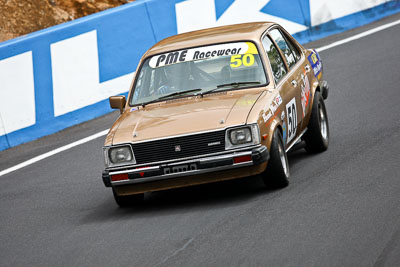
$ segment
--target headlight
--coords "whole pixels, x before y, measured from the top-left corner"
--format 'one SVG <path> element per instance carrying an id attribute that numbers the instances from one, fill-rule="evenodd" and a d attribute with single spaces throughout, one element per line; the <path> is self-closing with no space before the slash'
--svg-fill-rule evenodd
<path id="1" fill-rule="evenodd" d="M 229 136 L 231 143 L 231 144 L 236 145 L 240 144 L 251 143 L 252 141 L 252 137 L 250 128 L 240 128 L 242 129 L 238 129 L 230 130 Z"/>
<path id="2" fill-rule="evenodd" d="M 128 163 L 134 164 L 136 163 L 131 147 L 127 145 L 123 145 L 125 146 L 112 147 L 108 149 L 108 153 L 106 153 L 106 165 L 108 161 L 110 166 L 121 165 Z"/>
<path id="3" fill-rule="evenodd" d="M 251 145 L 255 145 L 260 143 L 260 138 L 259 129 L 257 124 L 251 124 L 251 125 L 229 129 L 227 130 L 226 139 L 226 149 L 230 149 L 238 147 Z"/>

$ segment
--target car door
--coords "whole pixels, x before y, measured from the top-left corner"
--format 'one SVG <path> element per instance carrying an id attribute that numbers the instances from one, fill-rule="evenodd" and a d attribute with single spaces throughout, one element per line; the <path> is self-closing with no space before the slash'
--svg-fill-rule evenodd
<path id="1" fill-rule="evenodd" d="M 269 30 L 269 35 L 274 42 L 283 58 L 288 69 L 288 77 L 286 82 L 284 85 L 287 89 L 282 88 L 281 90 L 288 90 L 291 97 L 286 105 L 287 127 L 287 143 L 289 143 L 302 133 L 302 123 L 305 116 L 306 109 L 305 102 L 305 81 L 308 81 L 307 75 L 304 71 L 304 57 L 302 58 L 299 50 L 281 30 L 277 27 Z M 309 83 L 307 89 L 308 95 L 310 91 Z"/>
<path id="2" fill-rule="evenodd" d="M 306 127 L 305 122 L 306 115 L 310 112 L 311 83 L 312 77 L 310 72 L 311 68 L 308 61 L 305 57 L 301 51 L 301 49 L 292 38 L 290 38 L 288 34 L 281 30 L 280 30 L 288 46 L 288 51 L 292 53 L 297 63 L 293 66 L 294 72 L 294 76 L 292 82 L 297 84 L 298 89 L 300 93 L 301 111 L 301 120 L 298 121 L 302 123 L 298 129 L 301 133 L 304 129 Z"/>

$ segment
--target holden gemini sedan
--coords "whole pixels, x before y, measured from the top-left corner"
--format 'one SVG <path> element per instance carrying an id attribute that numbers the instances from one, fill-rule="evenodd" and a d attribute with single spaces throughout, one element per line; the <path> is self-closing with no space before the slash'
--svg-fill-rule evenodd
<path id="1" fill-rule="evenodd" d="M 122 207 L 143 200 L 144 193 L 239 178 L 256 175 L 262 178 L 266 186 L 278 188 L 288 186 L 290 174 L 286 153 L 297 143 L 304 141 L 306 150 L 312 153 L 326 151 L 329 143 L 329 130 L 327 113 L 324 102 L 328 95 L 329 86 L 323 79 L 323 68 L 321 58 L 315 50 L 305 49 L 277 23 L 260 22 L 219 27 L 181 34 L 164 39 L 148 50 L 139 62 L 128 96 L 114 96 L 109 99 L 112 108 L 119 109 L 121 114 L 111 128 L 106 138 L 104 148 L 105 169 L 102 176 L 105 187 L 111 187 L 116 203 Z"/>

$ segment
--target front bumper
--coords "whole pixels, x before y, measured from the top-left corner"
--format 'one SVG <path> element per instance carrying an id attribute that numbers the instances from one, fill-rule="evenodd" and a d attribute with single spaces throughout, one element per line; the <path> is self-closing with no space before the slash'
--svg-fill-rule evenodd
<path id="1" fill-rule="evenodd" d="M 189 160 L 181 161 L 177 161 L 156 165 L 151 165 L 144 167 L 137 168 L 133 167 L 120 170 L 116 170 L 108 169 L 104 170 L 102 175 L 103 181 L 106 187 L 145 183 L 162 180 L 196 175 L 220 171 L 230 170 L 235 168 L 257 166 L 265 162 L 269 159 L 269 154 L 268 149 L 264 146 L 257 146 L 257 147 L 242 151 L 236 152 L 228 152 L 217 156 L 201 157 Z M 127 178 L 122 180 L 116 180 L 113 178 L 121 175 L 127 176 Z"/>

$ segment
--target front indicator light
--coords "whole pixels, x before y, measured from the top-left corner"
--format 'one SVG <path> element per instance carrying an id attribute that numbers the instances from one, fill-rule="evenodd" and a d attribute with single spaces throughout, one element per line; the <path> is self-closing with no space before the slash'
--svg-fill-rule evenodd
<path id="1" fill-rule="evenodd" d="M 252 159 L 251 155 L 246 155 L 244 156 L 235 157 L 233 160 L 235 165 L 236 164 L 246 162 L 252 161 Z"/>
<path id="2" fill-rule="evenodd" d="M 129 178 L 128 174 L 117 174 L 115 175 L 111 175 L 111 181 L 118 181 L 129 180 Z"/>

